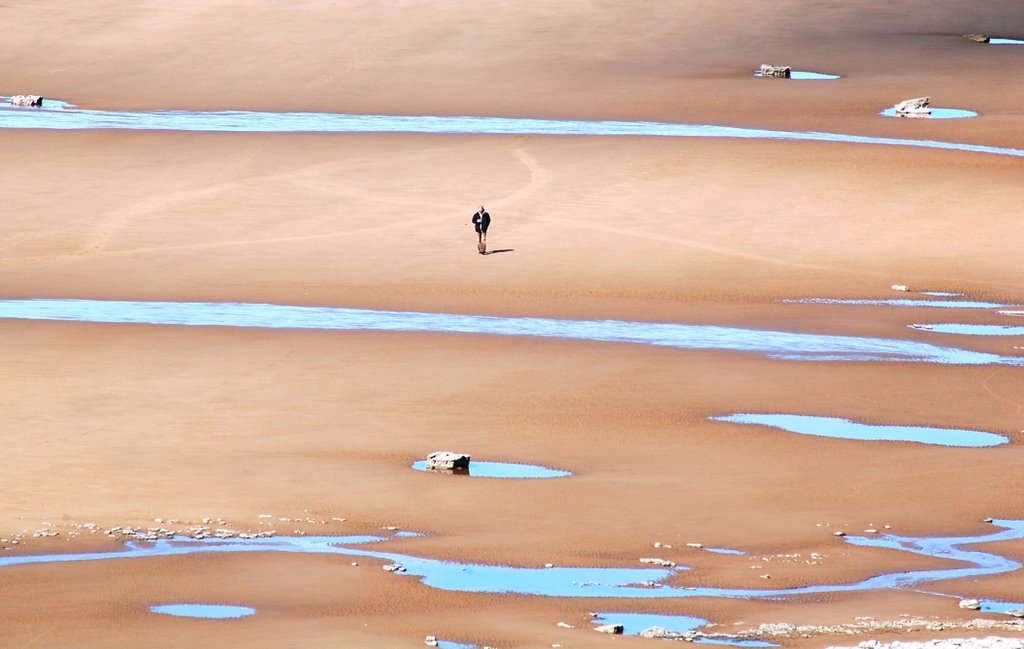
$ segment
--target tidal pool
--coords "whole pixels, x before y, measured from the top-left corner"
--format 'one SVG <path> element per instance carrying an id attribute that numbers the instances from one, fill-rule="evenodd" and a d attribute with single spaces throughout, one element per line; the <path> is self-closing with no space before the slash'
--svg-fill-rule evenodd
<path id="1" fill-rule="evenodd" d="M 652 345 L 695 350 L 722 350 L 762 354 L 773 359 L 800 361 L 880 361 L 983 365 L 991 364 L 1024 365 L 1024 357 L 1010 357 L 907 340 L 784 332 L 720 326 L 602 320 L 566 320 L 526 317 L 501 317 L 245 303 L 153 302 L 57 299 L 34 299 L 26 300 L 0 300 L 0 319 L 22 319 L 137 324 L 336 330 L 362 330 L 527 336 Z"/>
<path id="2" fill-rule="evenodd" d="M 472 116 L 432 116 L 368 115 L 302 112 L 212 111 L 163 110 L 149 111 L 112 111 L 80 109 L 65 103 L 50 100 L 40 108 L 13 107 L 6 103 L 0 106 L 0 128 L 78 130 L 98 129 L 175 130 L 222 132 L 325 132 L 540 135 L 630 136 L 727 138 L 833 142 L 918 147 L 1024 157 L 1023 149 L 940 141 L 877 137 L 821 132 L 781 131 L 702 124 L 686 124 L 642 121 L 580 120 L 561 120 Z"/>
<path id="3" fill-rule="evenodd" d="M 462 470 L 450 472 L 440 472 L 427 469 L 425 460 L 415 461 L 411 466 L 414 470 L 441 473 L 450 473 L 454 475 L 466 475 L 475 477 L 494 478 L 557 478 L 573 475 L 568 471 L 558 470 L 536 465 L 480 461 L 472 461 L 468 470 Z"/>
<path id="4" fill-rule="evenodd" d="M 725 416 L 708 417 L 712 420 L 745 424 L 767 426 L 799 434 L 854 440 L 914 442 L 918 443 L 962 447 L 989 447 L 1009 443 L 1009 438 L 988 432 L 957 429 L 909 426 L 873 425 L 863 424 L 839 418 L 788 414 L 741 413 Z"/>
<path id="5" fill-rule="evenodd" d="M 1024 336 L 1024 326 L 975 324 L 941 323 L 930 323 L 928 324 L 916 324 L 908 325 L 909 328 L 940 333 L 947 333 L 977 336 Z"/>
<path id="6" fill-rule="evenodd" d="M 648 629 L 658 627 L 670 632 L 683 634 L 691 631 L 695 631 L 707 624 L 707 620 L 701 618 L 689 616 L 639 613 L 601 612 L 591 622 L 596 625 L 609 624 L 621 624 L 623 628 L 623 634 L 635 636 Z M 697 636 L 692 640 L 697 643 L 746 647 L 774 647 L 779 645 L 768 642 L 742 638 L 720 637 L 705 637 Z"/>
<path id="7" fill-rule="evenodd" d="M 215 619 L 241 618 L 254 615 L 256 611 L 252 608 L 243 606 L 204 604 L 193 603 L 195 604 L 171 604 L 150 606 L 150 611 L 155 613 L 180 617 Z"/>
<path id="8" fill-rule="evenodd" d="M 884 534 L 870 537 L 845 536 L 843 541 L 852 545 L 883 548 L 950 560 L 956 567 L 939 569 L 900 571 L 877 575 L 858 582 L 769 589 L 730 588 L 678 585 L 688 568 L 683 566 L 622 568 L 581 567 L 524 567 L 450 562 L 397 553 L 363 549 L 359 545 L 391 538 L 378 536 L 237 538 L 229 539 L 180 537 L 149 542 L 127 542 L 120 551 L 95 553 L 0 556 L 0 567 L 82 561 L 141 559 L 149 557 L 211 553 L 262 553 L 315 554 L 370 558 L 401 566 L 393 575 L 418 579 L 426 586 L 442 590 L 472 593 L 509 594 L 583 598 L 658 599 L 704 597 L 744 599 L 773 598 L 894 588 L 912 588 L 924 583 L 967 578 L 1011 572 L 1022 568 L 1019 563 L 990 551 L 968 549 L 964 546 L 994 543 L 1024 538 L 1024 520 L 993 520 L 998 531 L 987 534 L 959 537 L 910 537 Z"/>
<path id="9" fill-rule="evenodd" d="M 926 115 L 914 115 L 910 116 L 898 114 L 895 109 L 891 107 L 881 111 L 880 115 L 887 117 L 892 117 L 912 119 L 956 119 L 977 117 L 978 113 L 974 111 L 964 109 L 946 108 L 932 108 L 930 114 Z"/>
<path id="10" fill-rule="evenodd" d="M 988 44 L 993 45 L 1024 45 L 1024 40 L 1013 39 L 1003 38 L 991 38 Z"/>

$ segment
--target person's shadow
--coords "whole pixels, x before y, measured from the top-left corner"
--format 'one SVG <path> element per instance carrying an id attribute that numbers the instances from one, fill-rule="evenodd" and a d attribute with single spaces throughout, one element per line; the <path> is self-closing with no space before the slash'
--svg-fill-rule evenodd
<path id="1" fill-rule="evenodd" d="M 489 255 L 501 253 L 512 252 L 515 250 L 513 249 L 510 248 L 506 249 L 498 249 L 487 251 L 482 254 L 486 255 Z"/>

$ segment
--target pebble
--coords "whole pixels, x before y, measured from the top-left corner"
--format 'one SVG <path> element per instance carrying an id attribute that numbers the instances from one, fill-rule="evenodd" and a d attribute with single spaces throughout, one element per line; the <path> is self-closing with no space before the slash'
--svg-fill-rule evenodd
<path id="1" fill-rule="evenodd" d="M 657 565 L 665 567 L 675 567 L 677 563 L 660 558 L 648 557 L 644 557 L 639 559 L 640 563 Z"/>
<path id="2" fill-rule="evenodd" d="M 574 627 L 573 625 L 560 621 L 555 625 L 561 628 L 573 629 Z"/>

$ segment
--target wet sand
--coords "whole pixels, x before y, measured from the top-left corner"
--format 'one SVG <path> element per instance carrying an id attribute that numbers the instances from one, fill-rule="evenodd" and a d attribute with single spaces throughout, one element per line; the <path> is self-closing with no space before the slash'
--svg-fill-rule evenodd
<path id="1" fill-rule="evenodd" d="M 0 320 L 3 384 L 0 537 L 29 536 L 4 554 L 83 551 L 120 545 L 77 524 L 153 526 L 155 518 L 197 523 L 207 516 L 258 532 L 262 514 L 326 522 L 276 525 L 278 533 L 364 533 L 391 525 L 431 535 L 387 543 L 397 553 L 513 565 L 639 566 L 638 557 L 660 556 L 695 568 L 682 576 L 698 585 L 755 588 L 855 581 L 886 572 L 947 566 L 941 560 L 846 545 L 832 533 L 883 527 L 905 536 L 982 534 L 984 517 L 1021 518 L 1024 371 L 1017 367 L 785 362 L 740 353 L 662 349 L 634 345 L 465 335 L 253 330 L 32 322 Z M 1 167 L 0 297 L 247 301 L 480 314 L 679 322 L 912 339 L 1020 357 L 1019 338 L 973 338 L 909 330 L 914 322 L 999 320 L 990 314 L 777 302 L 802 297 L 904 297 L 892 283 L 1012 304 L 1024 302 L 1019 259 L 1021 160 L 991 155 L 851 144 L 613 137 L 0 131 L 9 162 Z M 1024 62 L 1024 48 L 969 44 L 960 33 L 1024 36 L 1018 3 L 754 3 L 624 6 L 440 3 L 400 8 L 366 4 L 179 3 L 146 9 L 110 0 L 78 7 L 73 21 L 37 3 L 5 3 L 0 16 L 17 27 L 0 46 L 10 69 L 0 94 L 36 93 L 93 108 L 237 109 L 653 120 L 846 133 L 1024 147 L 1024 90 L 1007 83 Z M 903 591 L 877 591 L 777 601 L 723 600 L 604 601 L 450 593 L 338 557 L 262 555 L 183 557 L 0 568 L 0 628 L 13 646 L 106 646 L 145 636 L 153 645 L 421 647 L 425 635 L 498 647 L 649 646 L 651 640 L 605 637 L 585 630 L 588 611 L 629 610 L 699 616 L 736 630 L 768 622 L 850 624 L 858 616 L 1008 619 L 959 609 L 956 600 Z M 876 423 L 988 430 L 1011 438 L 1005 447 L 969 449 L 817 438 L 706 419 L 736 412 L 792 412 Z M 573 471 L 573 478 L 547 480 L 453 479 L 409 470 L 410 462 L 442 449 L 470 452 L 480 460 L 529 462 Z M 198 621 L 150 614 L 148 606 L 182 600 L 253 606 L 252 619 Z M 928 122 L 877 118 L 882 107 L 925 94 L 938 106 L 977 110 L 979 118 Z M 926 586 L 945 593 L 1024 601 L 1017 573 Z M 838 81 L 784 81 L 751 77 L 762 62 L 843 75 Z M 478 256 L 469 217 L 481 202 L 492 212 L 491 255 Z M 826 635 L 783 642 L 812 648 L 851 643 Z M 750 556 L 721 556 L 686 547 L 691 542 L 746 551 Z M 1021 560 L 1018 540 L 987 549 Z M 752 558 L 799 553 L 801 561 L 752 562 Z M 41 528 L 61 531 L 57 538 L 31 538 Z"/>

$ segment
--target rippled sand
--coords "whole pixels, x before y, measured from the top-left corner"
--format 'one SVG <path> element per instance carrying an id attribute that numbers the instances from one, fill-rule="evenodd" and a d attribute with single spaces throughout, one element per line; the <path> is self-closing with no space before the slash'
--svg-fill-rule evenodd
<path id="1" fill-rule="evenodd" d="M 638 567 L 641 556 L 676 561 L 702 586 L 743 589 L 854 582 L 882 573 L 949 567 L 941 560 L 846 544 L 833 532 L 876 528 L 907 536 L 984 534 L 986 517 L 1020 519 L 1024 374 L 1020 367 L 782 361 L 731 351 L 662 349 L 615 343 L 425 333 L 282 331 L 0 320 L 2 491 L 0 538 L 26 537 L 4 554 L 105 550 L 121 545 L 78 525 L 184 526 L 222 518 L 233 527 L 293 534 L 361 534 L 394 526 L 430 535 L 389 541 L 383 552 L 514 566 Z M 1020 305 L 1020 159 L 974 153 L 832 143 L 625 137 L 0 131 L 5 155 L 0 226 L 0 296 L 246 302 L 594 320 L 651 321 L 910 340 L 1008 357 L 1022 356 L 1020 338 L 967 336 L 909 329 L 915 323 L 1006 324 L 997 313 L 778 301 L 803 298 L 888 299 L 895 283 L 997 304 Z M 1024 35 L 1018 2 L 716 3 L 433 3 L 429 4 L 193 2 L 151 5 L 104 0 L 58 12 L 50 3 L 4 3 L 4 94 L 34 93 L 97 109 L 267 110 L 661 121 L 946 141 L 1024 149 L 1024 87 L 1009 82 L 1024 63 L 1024 47 L 977 45 L 960 34 Z M 146 638 L 155 646 L 279 647 L 284 646 L 421 647 L 425 635 L 496 647 L 650 646 L 651 640 L 606 637 L 589 631 L 589 610 L 699 616 L 734 630 L 771 622 L 834 625 L 911 615 L 954 622 L 1003 616 L 960 609 L 955 600 L 901 589 L 771 601 L 709 599 L 613 602 L 442 592 L 381 570 L 377 563 L 318 556 L 210 555 L 2 568 L 0 629 L 11 646 L 107 647 Z M 708 420 L 734 412 L 795 413 L 884 425 L 983 430 L 1010 438 L 1008 445 L 981 450 L 826 439 Z M 558 480 L 447 480 L 408 468 L 433 450 L 465 451 L 489 460 L 557 466 L 574 474 Z M 930 585 L 945 594 L 1019 602 L 1018 572 Z M 980 116 L 961 120 L 894 120 L 877 114 L 897 101 L 922 95 Z M 150 613 L 152 605 L 195 602 L 253 607 L 258 613 L 240 620 L 188 620 Z M 790 82 L 751 76 L 762 62 L 841 75 L 839 80 Z M 493 215 L 489 256 L 477 255 L 470 217 L 481 201 Z M 846 636 L 786 639 L 786 646 L 852 644 Z M 1020 562 L 1024 544 L 1009 540 L 985 549 Z M 708 554 L 686 543 L 741 550 L 747 555 Z"/>

